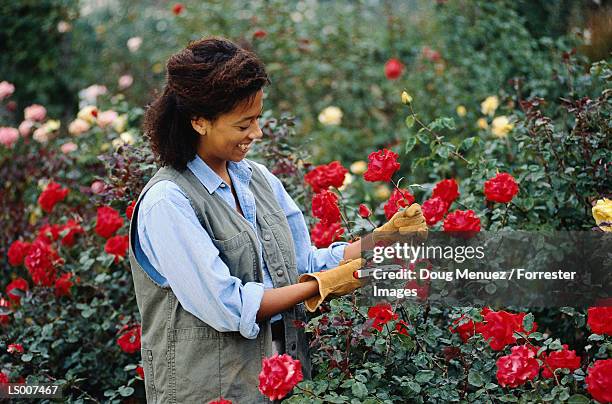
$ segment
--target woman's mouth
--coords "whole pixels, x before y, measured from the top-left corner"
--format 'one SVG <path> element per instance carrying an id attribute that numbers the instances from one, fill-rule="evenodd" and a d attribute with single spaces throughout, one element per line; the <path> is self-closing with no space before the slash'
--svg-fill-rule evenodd
<path id="1" fill-rule="evenodd" d="M 251 143 L 241 143 L 243 144 L 238 144 L 237 147 L 244 153 L 245 153 L 250 149 Z"/>

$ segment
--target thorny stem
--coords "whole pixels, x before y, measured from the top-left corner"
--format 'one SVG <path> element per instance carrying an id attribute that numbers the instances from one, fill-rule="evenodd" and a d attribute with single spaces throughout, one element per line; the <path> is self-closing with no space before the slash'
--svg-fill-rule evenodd
<path id="1" fill-rule="evenodd" d="M 350 236 L 352 237 L 353 232 L 348 220 L 347 221 L 348 214 L 347 216 L 346 205 L 344 202 L 344 198 L 341 191 L 338 188 L 334 187 L 334 188 L 338 193 L 340 195 L 340 199 L 342 208 L 342 211 L 340 211 L 341 217 L 347 229 Z"/>

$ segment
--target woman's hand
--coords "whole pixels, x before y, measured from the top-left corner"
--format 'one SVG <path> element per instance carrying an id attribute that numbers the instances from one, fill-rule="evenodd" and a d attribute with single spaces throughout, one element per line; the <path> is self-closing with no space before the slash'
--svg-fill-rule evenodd
<path id="1" fill-rule="evenodd" d="M 318 293 L 304 301 L 305 305 L 310 312 L 314 312 L 325 299 L 328 296 L 341 296 L 352 292 L 363 285 L 364 282 L 354 277 L 354 272 L 361 268 L 365 264 L 365 259 L 358 259 L 352 260 L 337 267 L 329 270 L 301 275 L 299 278 L 299 283 L 316 281 L 318 285 Z"/>

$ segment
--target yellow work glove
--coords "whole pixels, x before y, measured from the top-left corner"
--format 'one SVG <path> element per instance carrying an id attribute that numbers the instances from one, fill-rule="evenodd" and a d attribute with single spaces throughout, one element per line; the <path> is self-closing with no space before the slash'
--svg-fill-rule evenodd
<path id="1" fill-rule="evenodd" d="M 415 232 L 417 232 L 420 237 L 426 237 L 427 231 L 427 227 L 426 222 L 419 204 L 414 203 L 407 208 L 402 209 L 395 213 L 391 219 L 387 222 L 373 231 L 373 238 L 375 242 L 383 240 L 395 240 L 398 235 L 406 235 Z"/>
<path id="2" fill-rule="evenodd" d="M 304 303 L 309 312 L 313 312 L 317 309 L 327 296 L 335 297 L 344 295 L 352 292 L 363 285 L 363 281 L 354 277 L 354 272 L 361 268 L 365 263 L 365 259 L 359 258 L 360 259 L 351 260 L 332 269 L 314 273 L 302 274 L 297 281 L 301 283 L 314 279 L 318 282 L 319 294 L 307 299 Z"/>

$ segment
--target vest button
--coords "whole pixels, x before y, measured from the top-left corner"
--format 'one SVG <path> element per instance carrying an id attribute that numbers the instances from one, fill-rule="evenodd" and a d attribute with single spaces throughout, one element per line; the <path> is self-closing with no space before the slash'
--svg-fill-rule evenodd
<path id="1" fill-rule="evenodd" d="M 265 239 L 263 240 L 270 241 L 271 239 L 271 237 L 269 233 L 265 233 L 263 237 Z"/>
<path id="2" fill-rule="evenodd" d="M 278 270 L 276 273 L 279 277 L 284 275 L 284 272 L 282 270 Z"/>
<path id="3" fill-rule="evenodd" d="M 220 185 L 221 188 L 225 188 L 227 186 L 223 183 L 221 184 Z"/>

